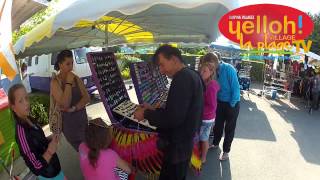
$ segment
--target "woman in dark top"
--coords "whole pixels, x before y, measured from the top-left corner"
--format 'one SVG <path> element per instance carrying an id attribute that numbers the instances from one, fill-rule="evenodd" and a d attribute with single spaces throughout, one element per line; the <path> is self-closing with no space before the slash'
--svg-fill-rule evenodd
<path id="1" fill-rule="evenodd" d="M 84 141 L 85 137 L 85 131 L 88 124 L 88 120 L 86 111 L 85 106 L 90 102 L 90 98 L 86 89 L 81 79 L 72 72 L 73 68 L 73 55 L 71 51 L 67 50 L 64 50 L 59 53 L 57 57 L 57 61 L 55 65 L 55 70 L 59 71 L 58 75 L 52 79 L 51 84 L 51 93 L 53 97 L 59 106 L 62 113 L 62 129 L 63 133 L 67 140 L 73 147 L 77 152 L 80 143 Z"/>
<path id="2" fill-rule="evenodd" d="M 25 88 L 22 84 L 16 84 L 10 88 L 8 93 L 10 106 L 16 123 L 16 141 L 19 147 L 20 153 L 29 169 L 42 180 L 48 179 L 53 180 L 61 180 L 65 179 L 63 172 L 61 170 L 60 163 L 56 152 L 58 144 L 59 138 L 58 136 L 54 136 L 50 142 L 46 137 L 41 127 L 36 124 L 34 119 L 29 116 L 30 112 L 30 106 L 27 92 Z"/>

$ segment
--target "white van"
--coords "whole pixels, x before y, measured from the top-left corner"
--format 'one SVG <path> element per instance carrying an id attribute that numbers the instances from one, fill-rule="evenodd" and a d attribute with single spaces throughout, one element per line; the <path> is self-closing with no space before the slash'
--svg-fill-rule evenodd
<path id="1" fill-rule="evenodd" d="M 54 63 L 56 62 L 57 54 L 60 52 L 55 52 L 57 53 L 53 53 L 45 55 L 29 57 L 26 57 L 24 60 L 28 67 L 27 72 L 32 75 L 30 77 L 30 82 L 31 88 L 37 90 L 46 92 L 50 92 L 50 84 L 52 73 L 55 72 L 54 67 Z M 102 48 L 79 48 L 72 50 L 74 59 L 74 67 L 73 69 L 74 73 L 78 75 L 83 81 L 89 93 L 89 94 L 96 90 L 96 87 L 91 77 L 91 71 L 89 65 L 87 61 L 86 54 L 87 52 L 98 51 Z"/>

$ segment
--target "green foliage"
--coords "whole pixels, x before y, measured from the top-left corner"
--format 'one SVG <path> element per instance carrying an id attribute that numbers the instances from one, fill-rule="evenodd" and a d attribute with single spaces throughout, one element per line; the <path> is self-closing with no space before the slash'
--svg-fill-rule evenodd
<path id="1" fill-rule="evenodd" d="M 320 13 L 316 14 L 313 14 L 315 15 L 309 14 L 308 14 L 311 18 L 313 20 L 314 26 L 312 34 L 307 38 L 307 40 L 311 40 L 312 42 L 311 50 L 309 51 L 311 51 L 319 55 L 320 55 L 320 32 L 319 34 L 320 30 Z"/>
<path id="2" fill-rule="evenodd" d="M 32 30 L 32 29 L 46 20 L 52 15 L 57 12 L 57 9 L 54 8 L 54 5 L 57 4 L 58 0 L 55 0 L 50 3 L 48 7 L 36 13 L 31 17 L 24 23 L 20 26 L 20 29 L 16 30 L 12 33 L 12 37 L 13 43 L 14 45 L 20 37 L 26 34 Z"/>
<path id="3" fill-rule="evenodd" d="M 180 48 L 180 50 L 182 54 L 195 55 L 204 55 L 208 52 L 207 51 L 205 48 L 197 47 L 199 48 L 194 47 L 192 48 Z"/>
<path id="4" fill-rule="evenodd" d="M 130 79 L 131 75 L 130 77 L 130 72 L 129 68 L 127 68 L 121 71 L 121 75 L 124 80 Z"/>
<path id="5" fill-rule="evenodd" d="M 119 66 L 121 73 L 122 78 L 126 80 L 131 78 L 130 74 L 130 70 L 129 69 L 130 63 L 137 62 L 141 61 L 140 56 L 139 54 L 129 55 L 118 53 L 116 55 L 116 59 L 120 62 Z"/>
<path id="6" fill-rule="evenodd" d="M 39 125 L 43 126 L 48 124 L 49 118 L 48 120 L 49 113 L 50 99 L 48 95 L 41 94 L 37 94 L 35 95 L 31 95 L 30 97 L 31 115 L 34 118 L 38 120 Z"/>
<path id="7" fill-rule="evenodd" d="M 116 58 L 121 61 L 120 68 L 122 70 L 129 69 L 129 67 L 130 63 L 137 62 L 141 61 L 142 60 L 134 55 L 125 55 L 121 54 L 123 55 L 119 55 L 119 58 Z"/>
<path id="8" fill-rule="evenodd" d="M 208 50 L 202 49 L 196 53 L 198 54 L 196 55 L 204 55 L 208 52 L 206 51 Z"/>
<path id="9" fill-rule="evenodd" d="M 38 120 L 39 125 L 43 126 L 47 124 L 48 124 L 49 121 L 48 116 L 48 112 L 47 112 L 45 107 L 43 105 L 36 101 L 31 104 L 31 116 L 36 119 Z"/>
<path id="10" fill-rule="evenodd" d="M 253 82 L 254 81 L 259 82 L 263 82 L 264 77 L 262 76 L 264 76 L 263 71 L 264 73 L 264 63 L 261 63 L 261 61 L 253 62 L 255 61 L 250 61 L 250 65 L 252 66 L 250 74 L 250 76 Z M 247 63 L 246 61 L 242 61 L 242 64 Z"/>

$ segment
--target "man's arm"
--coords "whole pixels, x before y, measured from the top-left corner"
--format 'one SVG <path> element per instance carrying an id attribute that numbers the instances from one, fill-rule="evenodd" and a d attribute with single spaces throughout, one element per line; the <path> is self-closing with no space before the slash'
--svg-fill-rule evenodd
<path id="1" fill-rule="evenodd" d="M 240 86 L 238 80 L 237 74 L 234 68 L 230 67 L 228 71 L 229 71 L 228 73 L 230 82 L 231 94 L 231 101 L 230 103 L 231 107 L 235 107 L 236 103 L 240 100 Z"/>

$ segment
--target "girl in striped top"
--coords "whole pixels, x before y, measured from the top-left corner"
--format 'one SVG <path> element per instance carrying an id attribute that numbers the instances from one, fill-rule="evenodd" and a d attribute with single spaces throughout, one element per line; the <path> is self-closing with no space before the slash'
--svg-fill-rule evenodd
<path id="1" fill-rule="evenodd" d="M 52 137 L 51 142 L 47 139 L 41 127 L 37 125 L 35 120 L 30 116 L 30 106 L 27 92 L 25 88 L 22 84 L 17 84 L 12 86 L 9 90 L 8 96 L 10 107 L 12 111 L 14 118 L 16 122 L 16 141 L 19 147 L 20 153 L 29 169 L 36 175 L 38 176 L 39 180 L 62 180 L 66 179 L 61 169 L 60 164 L 58 157 L 56 153 L 59 139 L 59 137 L 57 136 Z"/>

